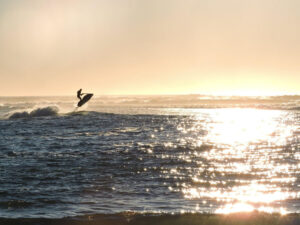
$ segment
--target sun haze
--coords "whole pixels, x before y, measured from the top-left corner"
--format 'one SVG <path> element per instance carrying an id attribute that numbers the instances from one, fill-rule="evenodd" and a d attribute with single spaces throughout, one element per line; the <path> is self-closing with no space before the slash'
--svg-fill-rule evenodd
<path id="1" fill-rule="evenodd" d="M 174 0 L 113 0 L 76 0 L 72 1 L 62 0 L 43 1 L 31 0 L 22 1 L 12 0 L 1 0 L 0 8 L 0 96 L 31 95 L 72 95 L 77 89 L 82 88 L 100 94 L 187 94 L 194 93 L 241 95 L 300 94 L 300 70 L 300 0 L 268 0 L 262 1 L 216 0 L 188 1 Z"/>

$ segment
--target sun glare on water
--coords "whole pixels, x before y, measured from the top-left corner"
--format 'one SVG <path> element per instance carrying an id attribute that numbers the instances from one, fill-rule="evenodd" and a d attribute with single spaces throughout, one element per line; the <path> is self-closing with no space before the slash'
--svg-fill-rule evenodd
<path id="1" fill-rule="evenodd" d="M 208 127 L 209 131 L 207 138 L 207 140 L 213 141 L 214 143 L 227 144 L 231 146 L 241 145 L 246 146 L 251 142 L 264 141 L 272 141 L 272 134 L 278 126 L 278 121 L 275 120 L 279 118 L 282 112 L 278 111 L 272 111 L 252 109 L 221 109 L 220 111 L 216 110 L 214 114 L 212 115 L 215 121 L 212 127 Z M 282 129 L 281 132 L 285 132 L 285 135 L 280 137 L 281 140 L 276 139 L 276 141 L 285 141 L 286 136 L 290 135 L 291 130 Z"/>
<path id="2" fill-rule="evenodd" d="M 291 164 L 282 162 L 282 157 L 288 152 L 284 152 L 283 146 L 286 146 L 297 128 L 292 125 L 287 125 L 284 119 L 289 116 L 288 112 L 272 110 L 242 109 L 222 109 L 212 111 L 204 117 L 202 113 L 196 116 L 199 121 L 198 127 L 203 127 L 208 133 L 194 142 L 212 144 L 212 149 L 195 153 L 199 156 L 199 169 L 191 175 L 193 182 L 191 185 L 185 185 L 181 190 L 186 199 L 201 200 L 205 199 L 205 202 L 217 202 L 215 213 L 226 213 L 260 211 L 272 213 L 274 212 L 286 214 L 287 210 L 280 204 L 288 199 L 300 198 L 300 193 L 293 189 L 287 187 L 295 182 L 297 178 L 294 172 L 299 169 L 299 164 Z M 202 160 L 206 160 L 210 166 L 203 167 Z M 205 121 L 209 120 L 209 123 L 205 123 Z"/>

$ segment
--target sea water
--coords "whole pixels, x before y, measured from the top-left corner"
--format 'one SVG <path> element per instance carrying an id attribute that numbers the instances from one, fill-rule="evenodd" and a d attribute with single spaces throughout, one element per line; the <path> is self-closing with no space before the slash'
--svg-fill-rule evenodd
<path id="1" fill-rule="evenodd" d="M 262 98 L 195 96 L 95 96 L 83 108 L 76 108 L 77 100 L 73 97 L 0 97 L 0 217 L 11 218 L 57 218 L 96 214 L 113 214 L 126 211 L 145 213 L 180 213 L 184 212 L 209 213 L 226 213 L 244 211 L 257 211 L 286 213 L 291 212 L 299 213 L 300 205 L 300 96 L 290 96 Z"/>

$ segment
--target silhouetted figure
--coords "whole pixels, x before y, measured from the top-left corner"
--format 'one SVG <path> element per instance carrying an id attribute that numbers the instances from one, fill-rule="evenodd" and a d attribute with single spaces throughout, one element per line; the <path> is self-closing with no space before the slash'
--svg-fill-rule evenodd
<path id="1" fill-rule="evenodd" d="M 83 90 L 81 89 L 80 88 L 77 92 L 77 97 L 81 100 L 82 100 L 81 96 L 85 94 L 80 92 Z"/>
<path id="2" fill-rule="evenodd" d="M 83 105 L 91 99 L 93 95 L 92 93 L 82 93 L 82 89 L 79 89 L 77 92 L 77 98 L 81 99 L 80 100 L 77 104 L 77 107 L 81 107 Z M 84 97 L 83 98 L 80 96 L 84 95 Z"/>

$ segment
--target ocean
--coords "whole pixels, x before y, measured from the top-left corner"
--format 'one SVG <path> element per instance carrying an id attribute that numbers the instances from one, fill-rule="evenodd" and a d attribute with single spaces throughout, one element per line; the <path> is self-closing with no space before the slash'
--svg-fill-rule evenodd
<path id="1" fill-rule="evenodd" d="M 115 215 L 135 213 L 142 215 L 150 214 L 159 215 L 175 215 L 188 213 L 227 214 L 238 212 L 260 212 L 285 214 L 300 213 L 300 96 L 236 97 L 187 95 L 183 96 L 94 96 L 87 104 L 80 108 L 76 108 L 77 100 L 74 96 L 50 97 L 0 97 L 0 219 L 38 218 L 58 219 L 95 215 Z"/>

